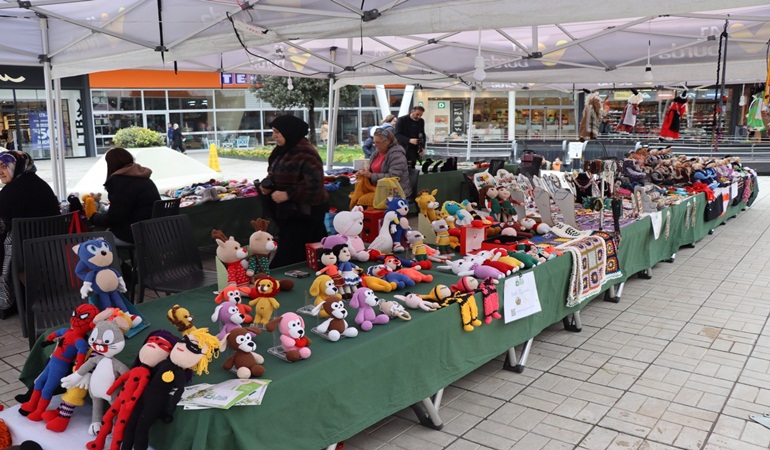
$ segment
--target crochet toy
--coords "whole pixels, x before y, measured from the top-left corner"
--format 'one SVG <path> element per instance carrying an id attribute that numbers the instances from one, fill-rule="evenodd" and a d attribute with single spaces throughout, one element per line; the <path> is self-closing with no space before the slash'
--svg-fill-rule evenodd
<path id="1" fill-rule="evenodd" d="M 531 218 L 522 218 L 519 223 L 527 230 L 533 231 L 538 234 L 542 235 L 547 233 L 550 231 L 550 227 L 546 224 L 542 222 L 538 222 Z"/>
<path id="2" fill-rule="evenodd" d="M 425 311 L 431 312 L 440 309 L 440 305 L 436 302 L 423 299 L 420 295 L 415 294 L 407 292 L 406 295 L 394 295 L 394 298 L 400 300 L 406 304 L 406 306 L 412 309 L 421 309 Z"/>
<path id="3" fill-rule="evenodd" d="M 479 281 L 477 279 L 470 276 L 462 276 L 455 285 L 450 286 L 452 293 L 458 292 L 465 293 L 470 292 L 474 292 L 478 289 L 479 285 Z"/>
<path id="4" fill-rule="evenodd" d="M 245 286 L 235 286 L 229 285 L 220 291 L 215 298 L 215 302 L 218 304 L 224 301 L 232 303 L 238 306 L 240 313 L 244 315 L 244 324 L 251 324 L 254 318 L 248 313 L 251 313 L 253 309 L 250 305 L 246 304 L 246 300 L 251 292 L 251 289 Z"/>
<path id="5" fill-rule="evenodd" d="M 473 220 L 473 218 L 470 213 L 467 212 L 463 205 L 455 201 L 445 201 L 442 206 L 442 212 L 448 216 L 454 216 L 454 222 L 455 226 L 459 227 L 467 225 L 470 225 Z"/>
<path id="6" fill-rule="evenodd" d="M 376 276 L 366 274 L 362 274 L 362 285 L 371 289 L 376 292 L 383 292 L 387 293 L 392 291 L 398 289 L 397 283 L 385 280 Z"/>
<path id="7" fill-rule="evenodd" d="M 186 372 L 189 368 L 199 375 L 204 372 L 208 373 L 208 365 L 214 357 L 218 355 L 219 341 L 213 336 L 207 333 L 207 329 L 201 328 L 190 334 L 184 336 L 173 348 L 168 358 L 157 365 L 153 375 L 136 404 L 125 429 L 125 436 L 122 445 L 122 449 L 147 450 L 149 430 L 153 423 L 159 419 L 166 423 L 173 421 L 173 412 L 182 396 L 187 379 Z M 175 389 L 173 396 L 169 394 Z"/>
<path id="8" fill-rule="evenodd" d="M 100 310 L 110 307 L 115 307 L 127 312 L 127 307 L 119 292 L 126 292 L 127 290 L 124 280 L 120 273 L 111 267 L 114 255 L 113 250 L 108 242 L 102 239 L 93 239 L 74 246 L 73 250 L 80 259 L 75 269 L 76 275 L 84 282 L 80 290 L 82 298 L 86 299 L 91 291 L 98 296 L 98 306 Z M 136 317 L 133 327 L 141 323 L 141 317 Z"/>
<path id="9" fill-rule="evenodd" d="M 220 322 L 221 326 L 220 330 L 216 337 L 223 341 L 225 335 L 236 328 L 240 328 L 244 322 L 244 316 L 240 312 L 236 304 L 225 302 L 216 307 L 214 312 L 211 317 L 212 322 Z"/>
<path id="10" fill-rule="evenodd" d="M 219 352 L 224 352 L 228 346 L 236 352 L 223 362 L 223 369 L 235 372 L 238 378 L 243 379 L 262 376 L 266 369 L 260 364 L 264 364 L 264 357 L 255 352 L 257 345 L 253 340 L 253 336 L 261 334 L 261 330 L 257 328 L 237 328 L 226 334 L 220 345 Z"/>
<path id="11" fill-rule="evenodd" d="M 119 376 L 128 371 L 128 367 L 115 357 L 125 346 L 124 333 L 131 329 L 131 319 L 116 307 L 105 310 L 94 317 L 93 322 L 95 326 L 89 337 L 88 342 L 92 351 L 92 356 L 87 360 L 73 373 L 61 379 L 61 386 L 67 388 L 78 387 L 87 390 L 93 402 L 92 411 L 92 420 L 88 430 L 89 434 L 96 436 L 101 426 L 101 421 L 106 406 L 112 403 L 117 396 L 117 393 L 107 394 L 108 390 Z"/>
<path id="12" fill-rule="evenodd" d="M 452 255 L 450 244 L 450 240 L 449 227 L 447 223 L 444 219 L 438 219 L 431 222 L 431 226 L 436 234 L 437 239 L 436 244 L 441 255 Z"/>
<path id="13" fill-rule="evenodd" d="M 433 281 L 433 276 L 429 274 L 426 274 L 420 271 L 421 266 L 416 264 L 410 264 L 401 259 L 391 255 L 392 256 L 386 256 L 383 261 L 384 265 L 396 273 L 405 275 L 415 283 L 424 282 L 429 282 Z M 410 286 L 412 285 L 407 283 L 406 286 Z"/>
<path id="14" fill-rule="evenodd" d="M 474 296 L 474 292 L 457 292 L 449 299 L 444 300 L 457 303 L 460 307 L 460 311 L 463 328 L 466 331 L 473 331 L 475 327 L 479 326 L 483 323 L 478 318 L 478 307 Z"/>
<path id="15" fill-rule="evenodd" d="M 280 339 L 281 345 L 289 362 L 293 362 L 302 359 L 308 359 L 311 355 L 311 351 L 308 346 L 313 342 L 306 336 L 305 323 L 302 317 L 294 313 L 289 312 L 275 318 L 267 324 L 266 328 L 268 332 L 273 332 L 277 327 L 280 333 Z"/>
<path id="16" fill-rule="evenodd" d="M 411 228 L 406 217 L 409 211 L 408 201 L 406 199 L 395 197 L 388 197 L 386 201 L 387 211 L 396 213 L 396 216 L 391 224 L 393 225 L 390 229 L 393 242 L 393 252 L 399 252 L 404 251 L 402 240 L 405 232 Z"/>
<path id="17" fill-rule="evenodd" d="M 424 300 L 431 301 L 436 303 L 442 308 L 447 305 L 451 303 L 452 292 L 449 286 L 440 284 L 435 286 L 428 294 L 418 295 Z"/>
<path id="18" fill-rule="evenodd" d="M 414 230 L 408 230 L 406 233 L 406 240 L 410 247 L 412 252 L 412 254 L 417 261 L 424 261 L 428 260 L 428 251 L 424 242 L 424 235 L 418 231 Z"/>
<path id="19" fill-rule="evenodd" d="M 500 203 L 501 211 L 501 221 L 505 222 L 510 221 L 516 221 L 518 217 L 515 209 L 513 205 L 522 205 L 522 203 L 518 201 L 511 198 L 511 192 L 505 187 L 501 187 L 503 186 L 497 188 L 498 194 L 498 199 Z"/>
<path id="20" fill-rule="evenodd" d="M 280 305 L 274 297 L 281 291 L 281 284 L 278 280 L 266 275 L 261 275 L 255 282 L 253 287 L 249 295 L 252 299 L 249 303 L 254 309 L 254 324 L 265 326 L 269 322 L 272 317 L 273 313 Z"/>
<path id="21" fill-rule="evenodd" d="M 157 330 L 150 333 L 138 353 L 137 359 L 131 369 L 120 376 L 106 392 L 110 395 L 118 391 L 117 397 L 102 418 L 102 425 L 95 439 L 88 443 L 86 447 L 90 450 L 100 450 L 104 448 L 107 436 L 112 432 L 112 442 L 109 450 L 119 450 L 123 440 L 125 427 L 137 402 L 151 378 L 151 370 L 161 362 L 167 359 L 173 347 L 179 340 L 176 336 L 165 330 Z"/>
<path id="22" fill-rule="evenodd" d="M 325 274 L 333 279 L 335 287 L 342 293 L 345 283 L 339 272 L 339 268 L 337 264 L 338 259 L 332 248 L 324 248 L 319 259 L 321 263 L 324 267 L 316 272 L 317 277 L 323 274 Z"/>
<path id="23" fill-rule="evenodd" d="M 501 318 L 499 311 L 500 306 L 498 294 L 496 285 L 498 280 L 491 278 L 485 278 L 480 284 L 478 288 L 483 297 L 484 319 L 484 324 L 490 324 L 493 319 L 497 320 Z"/>
<path id="24" fill-rule="evenodd" d="M 446 266 L 438 266 L 438 270 L 451 270 L 455 275 L 462 276 L 470 275 L 482 279 L 488 277 L 500 279 L 506 277 L 503 273 L 493 267 L 487 266 L 471 260 L 465 259 L 454 261 L 447 261 Z"/>
<path id="25" fill-rule="evenodd" d="M 344 281 L 344 285 L 342 291 L 342 295 L 343 299 L 347 299 L 351 298 L 356 289 L 362 286 L 362 281 L 359 274 L 363 272 L 363 270 L 350 261 L 352 256 L 349 247 L 345 244 L 341 244 L 334 246 L 333 251 L 337 258 L 337 264 L 340 274 Z"/>
<path id="26" fill-rule="evenodd" d="M 309 291 L 310 295 L 315 296 L 314 305 L 315 306 L 321 303 L 329 297 L 334 297 L 342 299 L 338 289 L 330 276 L 324 274 L 317 277 L 311 285 Z M 321 310 L 319 315 L 322 317 L 327 317 L 325 311 Z"/>
<path id="27" fill-rule="evenodd" d="M 34 386 L 30 399 L 19 407 L 19 412 L 30 420 L 39 422 L 43 419 L 42 415 L 50 402 L 54 391 L 59 385 L 62 378 L 70 372 L 74 360 L 76 371 L 85 361 L 88 350 L 88 344 L 85 337 L 93 327 L 93 319 L 100 312 L 96 306 L 89 304 L 81 304 L 74 309 L 70 321 L 70 329 L 63 328 L 50 333 L 46 338 L 46 342 L 51 343 L 58 339 L 56 347 L 43 372 L 35 379 Z"/>
<path id="28" fill-rule="evenodd" d="M 83 207 L 83 212 L 87 218 L 91 218 L 98 210 L 98 205 L 93 193 L 88 194 L 84 194 L 81 199 Z"/>
<path id="29" fill-rule="evenodd" d="M 415 200 L 421 214 L 427 218 L 428 220 L 432 222 L 441 218 L 441 215 L 439 211 L 440 204 L 436 200 L 435 196 L 439 190 L 435 189 L 431 192 L 425 190 L 421 191 Z"/>
<path id="30" fill-rule="evenodd" d="M 352 255 L 355 260 L 364 262 L 375 260 L 381 253 L 375 249 L 371 248 L 367 251 L 364 243 L 360 235 L 364 228 L 363 219 L 363 208 L 360 206 L 356 206 L 350 211 L 340 211 L 334 216 L 333 223 L 335 230 L 342 236 L 346 237 L 346 242 L 350 249 Z"/>
<path id="31" fill-rule="evenodd" d="M 383 257 L 387 261 L 382 264 L 371 266 L 367 269 L 367 273 L 371 276 L 380 278 L 386 281 L 395 283 L 398 289 L 402 289 L 405 287 L 411 287 L 415 285 L 415 281 L 408 276 L 404 274 L 396 272 L 397 268 L 400 264 L 399 260 L 391 255 Z"/>
<path id="32" fill-rule="evenodd" d="M 486 266 L 493 267 L 505 275 L 508 276 L 517 271 L 520 264 L 512 265 L 499 261 L 500 254 L 490 250 L 481 250 L 474 254 L 465 256 L 464 258 Z"/>
<path id="33" fill-rule="evenodd" d="M 193 324 L 194 318 L 187 309 L 175 304 L 167 313 L 167 318 L 171 324 L 175 326 L 180 333 L 185 334 L 189 334 L 197 329 Z"/>
<path id="34" fill-rule="evenodd" d="M 216 253 L 217 257 L 227 269 L 228 277 L 228 284 L 237 286 L 249 284 L 250 278 L 247 272 L 248 262 L 247 258 L 248 254 L 248 250 L 244 248 L 231 235 L 228 239 L 222 231 L 214 229 L 211 234 L 215 240 L 217 245 Z"/>
<path id="35" fill-rule="evenodd" d="M 383 221 L 378 236 L 370 243 L 369 248 L 371 250 L 375 250 L 381 253 L 392 254 L 394 245 L 393 237 L 391 234 L 391 226 L 393 226 L 395 232 L 395 223 L 397 219 L 397 213 L 394 211 L 387 211 L 384 216 Z"/>
<path id="36" fill-rule="evenodd" d="M 501 218 L 502 210 L 500 203 L 498 199 L 498 189 L 494 186 L 490 185 L 484 187 L 479 190 L 479 196 L 485 207 L 490 213 L 495 220 L 499 222 Z"/>
<path id="37" fill-rule="evenodd" d="M 278 244 L 274 240 L 272 235 L 267 232 L 270 222 L 261 218 L 251 221 L 251 225 L 255 228 L 255 232 L 250 235 L 249 242 L 249 254 L 246 274 L 252 278 L 255 274 L 262 273 L 270 276 L 269 260 L 270 254 L 277 250 Z"/>
<path id="38" fill-rule="evenodd" d="M 363 331 L 370 331 L 374 325 L 382 325 L 389 323 L 389 316 L 385 314 L 376 315 L 373 307 L 377 305 L 379 300 L 371 289 L 365 288 L 359 288 L 354 294 L 350 302 L 350 306 L 359 310 L 355 318 L 355 322 L 360 325 Z"/>
<path id="39" fill-rule="evenodd" d="M 320 334 L 325 334 L 330 341 L 337 342 L 342 336 L 352 338 L 358 336 L 358 330 L 354 327 L 349 326 L 346 320 L 348 313 L 343 300 L 332 297 L 329 297 L 322 303 L 318 305 L 312 310 L 312 314 L 318 316 L 321 308 L 328 314 L 329 318 L 317 326 L 316 329 Z"/>
<path id="40" fill-rule="evenodd" d="M 407 321 L 411 320 L 411 314 L 405 310 L 404 306 L 397 302 L 392 300 L 379 299 L 377 304 L 381 312 L 387 316 L 391 319 L 398 318 Z"/>

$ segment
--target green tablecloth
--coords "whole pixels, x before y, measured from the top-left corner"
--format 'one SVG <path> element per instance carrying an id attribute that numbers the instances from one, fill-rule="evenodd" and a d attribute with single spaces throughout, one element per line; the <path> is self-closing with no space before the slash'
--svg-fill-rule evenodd
<path id="1" fill-rule="evenodd" d="M 266 357 L 266 378 L 273 380 L 268 389 L 262 407 L 234 407 L 229 410 L 176 411 L 174 423 L 168 424 L 157 423 L 151 431 L 151 444 L 157 449 L 207 449 L 227 446 L 232 448 L 319 449 L 352 436 L 376 422 L 434 393 L 496 357 L 510 348 L 538 335 L 542 330 L 588 303 L 566 309 L 565 304 L 571 261 L 569 257 L 559 257 L 533 269 L 543 312 L 506 325 L 500 320 L 467 333 L 461 329 L 458 304 L 433 313 L 414 311 L 410 322 L 395 321 L 333 344 L 311 333 L 313 354 L 309 360 L 289 364 L 266 353 L 273 344 L 273 336 L 266 333 L 256 338 L 259 353 Z M 704 196 L 698 196 L 695 227 L 684 228 L 685 203 L 671 208 L 672 224 L 667 240 L 663 233 L 656 241 L 652 236 L 649 219 L 645 218 L 623 229 L 619 257 L 624 275 L 616 283 L 669 257 L 681 245 L 695 242 L 720 223 L 738 212 L 741 206 L 729 208 L 725 216 L 707 224 L 703 223 Z M 151 321 L 151 330 L 160 327 L 174 331 L 163 315 L 176 302 L 190 309 L 199 327 L 206 326 L 215 305 L 211 287 L 172 296 L 140 305 L 140 310 Z M 51 348 L 43 349 L 38 343 L 31 351 L 19 379 L 29 385 L 43 368 Z M 279 295 L 280 311 L 293 311 L 302 305 L 311 279 L 298 280 L 294 292 Z M 234 376 L 221 369 L 221 359 L 210 366 L 211 374 L 194 378 L 194 383 L 216 383 Z M 418 285 L 412 292 L 425 293 L 436 283 L 452 284 L 456 277 L 433 270 L 434 283 Z M 130 340 L 120 358 L 132 362 L 147 331 Z M 306 318 L 308 329 L 314 325 L 316 318 Z"/>

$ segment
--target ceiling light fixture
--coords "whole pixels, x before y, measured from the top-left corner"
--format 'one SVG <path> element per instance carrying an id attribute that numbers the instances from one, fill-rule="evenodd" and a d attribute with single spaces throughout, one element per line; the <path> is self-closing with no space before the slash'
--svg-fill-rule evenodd
<path id="1" fill-rule="evenodd" d="M 475 59 L 475 70 L 473 74 L 474 79 L 478 81 L 483 81 L 486 77 L 486 73 L 484 69 L 485 62 L 483 57 L 481 54 L 481 29 L 479 29 L 479 34 L 478 53 Z"/>
<path id="2" fill-rule="evenodd" d="M 650 52 L 651 42 L 652 41 L 648 40 L 648 47 L 647 64 L 645 68 L 645 72 L 643 77 L 645 84 L 652 84 L 653 80 L 653 76 L 651 63 L 650 62 Z"/>
<path id="3" fill-rule="evenodd" d="M 293 81 L 291 76 L 289 76 L 287 82 L 287 89 L 290 91 L 294 89 Z"/>

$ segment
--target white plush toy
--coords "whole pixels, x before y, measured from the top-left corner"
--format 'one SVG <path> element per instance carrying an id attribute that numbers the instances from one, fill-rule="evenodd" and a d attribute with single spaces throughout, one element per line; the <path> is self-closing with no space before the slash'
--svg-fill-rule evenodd
<path id="1" fill-rule="evenodd" d="M 542 235 L 551 231 L 550 227 L 546 224 L 541 222 L 537 222 L 531 218 L 524 218 L 520 219 L 520 223 L 525 229 L 530 230 L 538 234 Z"/>
<path id="2" fill-rule="evenodd" d="M 365 262 L 370 260 L 370 253 L 365 249 L 365 245 L 360 236 L 363 229 L 363 223 L 364 215 L 362 206 L 356 206 L 350 211 L 341 211 L 336 214 L 333 220 L 333 224 L 335 229 L 339 234 L 347 237 L 347 243 L 355 260 Z"/>

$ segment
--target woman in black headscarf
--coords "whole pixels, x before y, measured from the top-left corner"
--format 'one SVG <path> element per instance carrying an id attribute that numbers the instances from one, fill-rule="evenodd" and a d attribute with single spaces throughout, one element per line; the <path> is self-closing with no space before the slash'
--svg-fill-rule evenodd
<path id="1" fill-rule="evenodd" d="M 0 278 L 0 318 L 4 319 L 13 312 L 16 302 L 11 287 L 11 253 L 12 249 L 11 232 L 12 219 L 17 218 L 23 218 L 53 216 L 60 213 L 59 202 L 51 187 L 35 173 L 36 167 L 32 158 L 27 153 L 14 150 L 0 150 L 0 181 L 4 186 L 0 192 L 0 238 L 3 244 L 0 248 L 2 267 Z"/>
<path id="2" fill-rule="evenodd" d="M 152 170 L 135 163 L 132 154 L 123 148 L 118 147 L 110 149 L 104 157 L 107 164 L 107 175 L 104 187 L 108 194 L 110 206 L 106 213 L 96 213 L 90 219 L 94 226 L 108 228 L 116 236 L 116 245 L 130 245 L 133 241 L 131 225 L 137 222 L 150 219 L 152 215 L 153 203 L 161 199 L 157 187 L 150 178 Z"/>
<path id="3" fill-rule="evenodd" d="M 328 210 L 328 195 L 323 182 L 324 173 L 322 161 L 317 151 L 305 137 L 309 129 L 308 124 L 301 119 L 291 115 L 283 115 L 273 120 L 270 125 L 277 144 L 268 160 L 268 176 L 260 183 L 260 191 L 266 214 L 271 217 L 278 229 L 278 247 L 274 258 L 271 263 L 271 267 L 280 267 L 303 261 L 305 257 L 305 244 L 320 241 L 326 234 L 323 217 Z"/>

